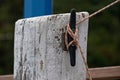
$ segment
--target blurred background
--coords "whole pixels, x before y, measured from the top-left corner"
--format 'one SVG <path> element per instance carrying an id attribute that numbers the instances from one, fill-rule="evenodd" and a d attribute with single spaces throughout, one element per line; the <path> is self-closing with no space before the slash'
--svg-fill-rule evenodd
<path id="1" fill-rule="evenodd" d="M 120 65 L 120 5 L 119 3 L 113 6 L 101 13 L 91 18 L 89 22 L 89 26 L 88 43 L 88 61 L 89 67 L 98 67 L 111 66 L 115 66 Z M 15 22 L 19 19 L 23 18 L 23 9 L 24 5 L 23 4 L 23 0 L 0 0 L 0 74 L 13 74 L 13 70 L 14 52 L 14 34 Z M 54 9 L 53 13 L 55 14 L 64 13 L 69 13 L 71 8 L 75 8 L 78 12 L 85 11 L 89 12 L 90 14 L 101 8 L 115 0 L 74 0 L 53 0 L 53 9 Z"/>

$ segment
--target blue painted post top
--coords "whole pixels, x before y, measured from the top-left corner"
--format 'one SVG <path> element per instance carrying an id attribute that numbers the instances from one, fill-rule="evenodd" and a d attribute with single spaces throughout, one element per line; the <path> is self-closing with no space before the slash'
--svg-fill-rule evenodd
<path id="1" fill-rule="evenodd" d="M 25 18 L 32 17 L 45 15 L 49 15 L 52 14 L 52 0 L 24 0 L 24 16 Z"/>

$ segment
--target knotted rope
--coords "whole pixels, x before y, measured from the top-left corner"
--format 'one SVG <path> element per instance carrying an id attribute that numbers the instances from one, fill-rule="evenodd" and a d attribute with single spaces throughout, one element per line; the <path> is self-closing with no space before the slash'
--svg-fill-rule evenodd
<path id="1" fill-rule="evenodd" d="M 92 78 L 91 74 L 88 69 L 88 65 L 84 56 L 84 54 L 81 47 L 79 42 L 78 39 L 78 28 L 77 26 L 75 32 L 72 31 L 68 23 L 66 27 L 65 38 L 65 43 L 68 50 L 69 48 L 69 46 L 73 44 L 77 46 L 77 49 L 78 47 L 81 54 L 82 58 L 86 68 L 88 76 L 89 76 L 89 80 L 92 80 Z M 76 24 L 77 25 L 86 20 L 90 18 L 103 11 L 117 3 L 120 2 L 120 0 L 117 0 L 104 7 L 95 12 L 89 16 L 85 18 L 79 20 Z M 68 42 L 68 33 L 73 39 L 69 44 Z"/>
<path id="2" fill-rule="evenodd" d="M 86 68 L 87 72 L 88 75 L 90 80 L 92 80 L 91 74 L 90 73 L 88 69 L 88 65 L 84 56 L 84 54 L 80 45 L 79 46 L 78 35 L 78 28 L 75 29 L 75 33 L 72 31 L 69 25 L 68 23 L 66 27 L 65 38 L 65 43 L 68 51 L 69 46 L 73 44 L 77 46 L 77 49 L 78 47 L 81 54 L 82 58 Z M 73 39 L 69 44 L 68 41 L 68 35 L 67 37 L 68 33 Z"/>
<path id="3" fill-rule="evenodd" d="M 65 38 L 65 42 L 67 50 L 69 49 L 69 46 L 73 44 L 78 45 L 79 44 L 78 39 L 78 29 L 76 27 L 75 32 L 75 33 L 72 31 L 68 23 L 66 27 Z M 67 36 L 69 34 L 73 39 L 69 44 L 68 41 L 68 37 Z"/>

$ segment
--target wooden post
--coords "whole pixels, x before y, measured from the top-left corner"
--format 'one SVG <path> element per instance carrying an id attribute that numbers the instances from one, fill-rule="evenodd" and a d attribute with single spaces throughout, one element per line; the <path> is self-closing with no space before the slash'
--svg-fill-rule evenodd
<path id="1" fill-rule="evenodd" d="M 80 53 L 79 50 L 76 50 L 76 66 L 74 67 L 73 68 L 70 64 L 70 57 L 68 52 L 63 49 L 64 42 L 63 35 L 65 31 L 65 27 L 68 22 L 69 22 L 70 14 L 66 13 L 68 14 L 61 14 L 46 16 L 37 17 L 33 18 L 22 19 L 17 21 L 15 27 L 15 34 L 14 57 L 14 80 L 86 80 L 86 70 Z M 87 48 L 87 42 L 88 24 L 88 20 L 85 21 L 78 25 L 79 27 L 79 41 L 85 56 L 86 58 Z M 79 12 L 81 13 L 77 13 L 77 20 L 81 19 L 88 16 L 88 13 L 86 12 Z"/>

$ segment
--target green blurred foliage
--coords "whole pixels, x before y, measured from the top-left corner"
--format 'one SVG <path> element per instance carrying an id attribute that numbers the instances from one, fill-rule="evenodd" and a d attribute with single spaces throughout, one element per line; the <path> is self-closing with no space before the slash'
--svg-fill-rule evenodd
<path id="1" fill-rule="evenodd" d="M 120 32 L 120 5 L 119 3 L 115 5 L 101 13 L 91 18 L 89 24 L 88 46 L 88 63 L 90 67 L 96 67 L 109 66 L 113 66 L 120 65 L 120 59 L 119 61 L 120 55 Z M 13 62 L 14 58 L 13 54 L 14 48 L 14 25 L 18 18 L 19 19 L 23 17 L 23 0 L 0 0 L 0 74 L 9 74 L 13 73 Z M 55 14 L 62 13 L 67 13 L 69 12 L 71 8 L 75 8 L 78 12 L 85 11 L 89 12 L 90 14 L 94 12 L 115 0 L 100 0 L 102 1 L 96 0 L 54 0 L 53 2 L 54 12 Z"/>
<path id="2" fill-rule="evenodd" d="M 0 0 L 0 74 L 8 74 L 13 73 L 13 61 L 14 57 L 13 53 L 14 49 L 14 29 L 15 21 L 20 18 L 22 18 L 23 8 L 23 1 L 21 0 Z"/>

